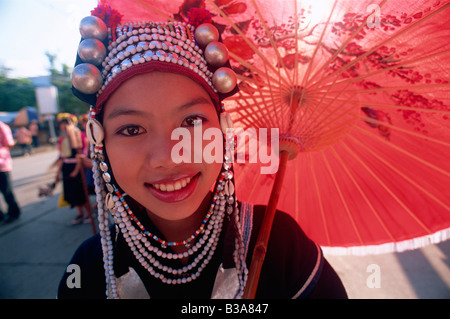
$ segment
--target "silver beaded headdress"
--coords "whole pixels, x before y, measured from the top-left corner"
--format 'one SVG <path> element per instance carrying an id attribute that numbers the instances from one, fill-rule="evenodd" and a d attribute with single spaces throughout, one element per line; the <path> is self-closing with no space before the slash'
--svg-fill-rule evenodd
<path id="1" fill-rule="evenodd" d="M 227 48 L 219 41 L 219 33 L 212 23 L 204 23 L 196 27 L 186 23 L 174 22 L 157 23 L 151 22 L 117 23 L 114 28 L 108 27 L 99 17 L 91 16 L 83 19 L 80 26 L 80 31 L 83 38 L 79 46 L 76 65 L 72 75 L 73 91 L 76 96 L 91 105 L 86 131 L 86 135 L 91 143 L 95 189 L 98 205 L 98 216 L 106 278 L 106 296 L 113 298 L 121 297 L 120 278 L 116 278 L 114 268 L 113 240 L 110 227 L 110 216 L 114 221 L 116 232 L 120 232 L 138 261 L 151 275 L 166 284 L 183 284 L 196 280 L 212 258 L 217 246 L 226 217 L 234 234 L 232 238 L 235 244 L 233 258 L 236 271 L 236 280 L 237 286 L 233 296 L 237 298 L 242 296 L 247 276 L 247 268 L 245 262 L 246 249 L 243 239 L 238 204 L 235 196 L 232 163 L 234 141 L 224 139 L 225 154 L 223 167 L 216 183 L 211 205 L 199 229 L 186 240 L 178 242 L 169 242 L 148 231 L 133 212 L 127 202 L 127 196 L 114 181 L 103 145 L 104 132 L 98 116 L 104 103 L 112 92 L 124 81 L 137 74 L 149 72 L 155 70 L 178 73 L 188 76 L 203 86 L 216 104 L 223 132 L 232 127 L 231 119 L 223 110 L 221 100 L 237 91 L 236 76 L 229 66 Z M 189 256 L 194 261 L 178 270 L 164 264 L 164 260 L 184 258 Z M 183 254 L 170 253 L 170 246 L 184 245 L 189 249 Z"/>
<path id="2" fill-rule="evenodd" d="M 236 75 L 229 65 L 227 47 L 219 40 L 220 36 L 216 27 L 210 23 L 202 23 L 196 27 L 184 22 L 133 22 L 121 23 L 108 27 L 103 20 L 95 16 L 87 16 L 80 22 L 80 31 L 82 39 L 79 45 L 76 64 L 72 74 L 73 93 L 82 100 L 98 108 L 106 101 L 110 94 L 125 80 L 137 74 L 157 70 L 184 74 L 202 85 L 212 98 L 215 103 L 219 106 L 219 101 L 237 92 Z"/>

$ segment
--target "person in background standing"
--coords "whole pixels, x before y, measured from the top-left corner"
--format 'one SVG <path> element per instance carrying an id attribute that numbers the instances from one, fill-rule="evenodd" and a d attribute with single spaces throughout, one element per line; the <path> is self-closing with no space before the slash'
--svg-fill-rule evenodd
<path id="1" fill-rule="evenodd" d="M 82 154 L 86 144 L 86 139 L 84 134 L 77 127 L 77 117 L 68 113 L 61 113 L 56 116 L 60 127 L 61 135 L 58 141 L 58 148 L 60 153 L 58 163 L 58 167 L 55 180 L 56 185 L 62 177 L 64 200 L 77 209 L 77 216 L 71 223 L 78 224 L 85 222 L 90 222 L 88 211 L 89 202 L 84 193 L 82 177 L 79 171 L 77 154 Z M 85 217 L 84 209 L 87 212 Z"/>
<path id="2" fill-rule="evenodd" d="M 8 223 L 14 221 L 19 217 L 20 213 L 20 209 L 16 201 L 12 188 L 10 176 L 10 172 L 12 169 L 12 159 L 10 153 L 10 149 L 14 146 L 14 142 L 11 130 L 8 125 L 0 121 L 0 190 L 3 195 L 8 208 L 6 216 L 0 210 L 0 221 L 4 223 Z"/>
<path id="3" fill-rule="evenodd" d="M 29 130 L 31 134 L 32 138 L 32 144 L 34 148 L 37 148 L 39 145 L 39 141 L 38 136 L 39 132 L 39 128 L 37 120 L 32 120 L 30 124 L 29 125 Z"/>
<path id="4" fill-rule="evenodd" d="M 18 143 L 22 149 L 24 153 L 22 154 L 25 156 L 29 156 L 31 153 L 31 148 L 32 136 L 30 132 L 25 126 L 21 126 L 17 132 L 16 131 L 15 136 L 16 138 Z"/>

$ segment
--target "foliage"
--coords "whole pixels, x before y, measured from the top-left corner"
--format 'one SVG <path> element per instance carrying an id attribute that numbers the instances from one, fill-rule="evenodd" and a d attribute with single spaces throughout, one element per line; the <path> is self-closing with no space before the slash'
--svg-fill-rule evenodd
<path id="1" fill-rule="evenodd" d="M 0 65 L 0 111 L 11 112 L 16 112 L 26 106 L 32 106 L 37 107 L 37 103 L 35 93 L 35 86 L 30 79 L 18 79 L 8 77 L 9 69 Z M 60 112 L 68 112 L 74 114 L 81 114 L 85 113 L 89 110 L 89 106 L 85 103 L 77 99 L 72 93 L 70 76 L 71 72 L 71 68 L 63 63 L 60 70 L 55 67 L 56 55 L 47 52 L 46 55 L 50 63 L 49 71 L 51 76 L 51 83 L 58 88 L 58 103 Z"/>
<path id="2" fill-rule="evenodd" d="M 9 112 L 14 112 L 19 110 L 25 106 L 36 106 L 35 88 L 31 81 L 27 79 L 16 79 L 8 78 L 7 74 L 9 70 L 4 67 L 0 67 L 0 111 Z"/>
<path id="3" fill-rule="evenodd" d="M 58 99 L 59 108 L 60 112 L 67 112 L 73 114 L 81 114 L 86 113 L 89 109 L 89 105 L 81 101 L 72 94 L 71 88 L 72 86 L 70 78 L 71 71 L 70 67 L 63 63 L 60 70 L 56 70 L 55 65 L 56 55 L 47 52 L 46 55 L 50 63 L 51 83 L 57 87 L 58 91 Z"/>

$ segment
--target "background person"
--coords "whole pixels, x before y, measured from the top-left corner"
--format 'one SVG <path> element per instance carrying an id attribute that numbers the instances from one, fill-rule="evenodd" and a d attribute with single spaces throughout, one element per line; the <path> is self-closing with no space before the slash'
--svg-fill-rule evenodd
<path id="1" fill-rule="evenodd" d="M 11 222 L 17 219 L 20 215 L 20 209 L 16 201 L 13 191 L 11 182 L 10 173 L 12 169 L 12 159 L 10 154 L 10 150 L 14 145 L 14 141 L 10 127 L 4 123 L 0 121 L 0 190 L 8 207 L 6 215 L 0 211 L 0 221 L 7 223 Z"/>

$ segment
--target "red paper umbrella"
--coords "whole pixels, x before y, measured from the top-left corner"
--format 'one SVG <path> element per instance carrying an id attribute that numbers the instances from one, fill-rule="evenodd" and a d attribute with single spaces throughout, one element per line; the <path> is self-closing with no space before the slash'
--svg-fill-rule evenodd
<path id="1" fill-rule="evenodd" d="M 291 213 L 309 236 L 324 247 L 333 247 L 334 252 L 370 253 L 404 250 L 447 239 L 450 225 L 450 84 L 450 28 L 446 20 L 450 12 L 449 1 L 369 1 L 249 1 L 246 10 L 239 15 L 229 15 L 225 19 L 232 26 L 225 42 L 237 43 L 236 49 L 230 46 L 231 56 L 239 63 L 241 90 L 234 98 L 236 106 L 228 108 L 235 120 L 245 128 L 258 127 L 279 128 L 280 150 L 287 149 L 295 158 L 286 163 L 286 173 L 280 190 L 277 208 Z M 239 199 L 259 203 L 268 203 L 275 175 L 260 175 L 260 166 L 237 164 L 237 184 Z M 243 29 L 237 21 L 248 21 Z"/>
<path id="2" fill-rule="evenodd" d="M 275 208 L 290 213 L 313 240 L 329 251 L 354 254 L 400 251 L 446 240 L 450 235 L 450 28 L 448 21 L 450 2 L 441 0 L 337 0 L 319 1 L 273 0 L 139 1 L 127 2 L 128 9 L 141 15 L 144 9 L 164 17 L 182 19 L 193 6 L 205 7 L 212 12 L 214 21 L 221 27 L 222 38 L 227 47 L 239 80 L 240 92 L 231 98 L 226 107 L 238 127 L 262 133 L 256 137 L 260 143 L 264 132 L 259 128 L 278 129 L 280 153 L 278 171 L 272 175 L 260 173 L 267 164 L 235 163 L 237 194 L 240 200 L 269 205 L 267 224 L 263 229 L 266 241 L 270 232 L 271 217 Z M 255 152 L 246 154 L 249 159 Z"/>

